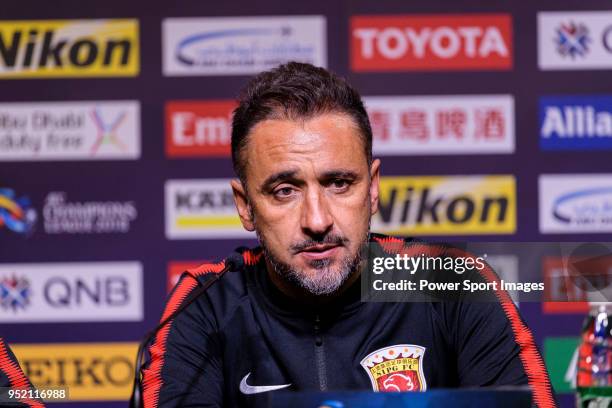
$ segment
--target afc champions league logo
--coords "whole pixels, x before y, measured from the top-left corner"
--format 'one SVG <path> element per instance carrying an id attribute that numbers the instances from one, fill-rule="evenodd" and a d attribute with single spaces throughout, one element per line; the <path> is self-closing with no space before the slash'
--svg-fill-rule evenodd
<path id="1" fill-rule="evenodd" d="M 416 345 L 402 344 L 391 346 L 376 350 L 364 358 L 360 363 L 367 373 L 370 379 L 374 391 L 379 392 L 391 392 L 422 391 L 426 391 L 426 382 L 423 373 L 423 359 L 425 352 L 425 347 Z"/>

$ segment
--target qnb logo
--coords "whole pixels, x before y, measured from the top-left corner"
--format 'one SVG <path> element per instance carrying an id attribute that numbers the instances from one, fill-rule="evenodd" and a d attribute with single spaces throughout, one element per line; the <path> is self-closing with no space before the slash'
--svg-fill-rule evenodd
<path id="1" fill-rule="evenodd" d="M 0 189 L 0 229 L 4 226 L 10 230 L 17 233 L 26 235 L 32 232 L 37 218 L 36 212 L 32 207 L 29 197 L 24 196 L 17 198 L 15 192 L 11 189 Z"/>
<path id="2" fill-rule="evenodd" d="M 130 288 L 128 280 L 119 276 L 110 276 L 102 278 L 97 278 L 93 280 L 76 279 L 72 280 L 61 277 L 54 277 L 48 280 L 44 287 L 44 295 L 46 303 L 51 307 L 59 309 L 81 307 L 91 305 L 96 306 L 121 307 L 129 304 L 130 300 Z"/>
<path id="3" fill-rule="evenodd" d="M 556 31 L 555 43 L 558 51 L 563 57 L 569 57 L 574 59 L 578 56 L 583 57 L 589 52 L 589 45 L 592 41 L 587 26 L 581 23 L 571 22 L 567 24 L 562 24 Z"/>
<path id="4" fill-rule="evenodd" d="M 415 387 L 410 375 L 396 373 L 388 377 L 383 383 L 383 389 L 386 391 L 394 392 L 409 391 L 413 391 Z"/>
<path id="5" fill-rule="evenodd" d="M 19 310 L 24 310 L 30 303 L 31 290 L 29 280 L 23 277 L 11 276 L 12 277 L 0 279 L 0 307 L 5 310 L 9 310 L 15 312 Z"/>
<path id="6" fill-rule="evenodd" d="M 253 58 L 254 54 L 262 51 L 257 44 L 256 37 L 276 37 L 287 38 L 291 36 L 292 31 L 290 27 L 282 27 L 280 28 L 253 28 L 222 30 L 198 33 L 185 38 L 177 44 L 175 52 L 176 59 L 181 63 L 188 66 L 199 66 L 216 65 L 216 59 L 221 52 L 225 57 L 233 56 L 242 60 L 246 58 Z M 251 37 L 251 45 L 240 46 L 236 45 L 223 47 L 216 43 L 218 40 L 234 38 L 242 38 L 247 38 Z M 275 50 L 271 49 L 267 51 L 271 53 Z"/>
<path id="7" fill-rule="evenodd" d="M 122 151 L 126 151 L 127 147 L 118 137 L 118 131 L 127 116 L 127 112 L 123 111 L 114 116 L 110 121 L 105 121 L 100 108 L 96 107 L 91 113 L 92 118 L 97 128 L 98 132 L 97 138 L 92 147 L 91 154 L 95 155 L 103 144 L 110 143 L 118 147 Z"/>

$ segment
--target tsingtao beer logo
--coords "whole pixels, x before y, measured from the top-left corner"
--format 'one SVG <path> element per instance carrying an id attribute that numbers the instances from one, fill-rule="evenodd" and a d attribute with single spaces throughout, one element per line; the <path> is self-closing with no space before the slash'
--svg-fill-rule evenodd
<path id="1" fill-rule="evenodd" d="M 139 53 L 138 24 L 137 20 L 34 20 L 0 21 L 0 79 L 21 78 L 88 77 L 135 76 L 139 73 Z"/>
<path id="2" fill-rule="evenodd" d="M 410 15 L 376 16 L 372 15 L 356 16 L 351 18 L 351 68 L 355 71 L 447 70 L 510 70 L 513 64 L 512 21 L 510 14 L 463 14 L 461 15 Z"/>
<path id="3" fill-rule="evenodd" d="M 512 153 L 515 145 L 514 126 L 514 101 L 512 95 L 446 95 L 442 96 L 400 96 L 366 97 L 364 101 L 369 114 L 373 135 L 373 150 L 376 155 L 432 155 Z"/>
<path id="4" fill-rule="evenodd" d="M 484 234 L 513 234 L 516 229 L 516 190 L 514 177 L 509 175 L 483 175 L 481 176 L 428 176 L 406 177 L 381 177 L 380 187 L 379 212 L 373 217 L 372 230 L 401 235 L 461 235 Z"/>

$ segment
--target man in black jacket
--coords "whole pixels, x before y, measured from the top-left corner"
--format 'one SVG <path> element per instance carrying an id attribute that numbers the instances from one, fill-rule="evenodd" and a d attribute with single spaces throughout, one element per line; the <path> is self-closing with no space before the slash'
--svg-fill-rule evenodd
<path id="1" fill-rule="evenodd" d="M 0 406 L 13 407 L 22 407 L 41 408 L 45 406 L 41 401 L 31 397 L 36 396 L 34 388 L 21 369 L 15 356 L 6 342 L 0 336 L 0 386 L 2 397 L 0 400 Z"/>
<path id="2" fill-rule="evenodd" d="M 235 202 L 243 227 L 256 233 L 262 247 L 241 252 L 246 265 L 241 272 L 225 275 L 217 284 L 160 330 L 149 349 L 150 361 L 144 370 L 144 407 L 170 407 L 265 406 L 267 396 L 280 390 L 324 390 L 422 391 L 438 387 L 473 387 L 499 385 L 530 385 L 537 407 L 555 406 L 548 377 L 531 335 L 505 291 L 493 292 L 499 302 L 362 302 L 359 279 L 367 270 L 371 257 L 411 253 L 414 249 L 412 242 L 370 233 L 370 218 L 378 209 L 380 161 L 372 158 L 372 136 L 369 121 L 359 94 L 343 80 L 325 70 L 308 64 L 290 63 L 256 76 L 243 92 L 233 118 L 232 156 L 238 179 L 232 181 Z M 163 319 L 172 314 L 196 287 L 224 268 L 224 262 L 200 266 L 180 281 L 170 296 Z M 489 269 L 480 272 L 482 281 L 497 279 Z"/>

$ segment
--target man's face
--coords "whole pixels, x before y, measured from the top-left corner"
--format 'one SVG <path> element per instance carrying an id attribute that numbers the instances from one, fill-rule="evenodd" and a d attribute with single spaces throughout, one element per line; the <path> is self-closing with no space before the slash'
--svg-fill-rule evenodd
<path id="1" fill-rule="evenodd" d="M 370 217 L 376 212 L 378 204 L 378 159 L 368 166 L 362 139 L 355 123 L 348 115 L 337 113 L 317 116 L 304 122 L 278 119 L 261 121 L 251 130 L 243 157 L 246 161 L 246 191 L 238 179 L 232 182 L 236 204 L 244 227 L 251 231 L 255 230 L 266 253 L 268 265 L 285 280 L 314 294 L 329 294 L 335 292 L 358 266 L 362 247 L 367 243 Z"/>

